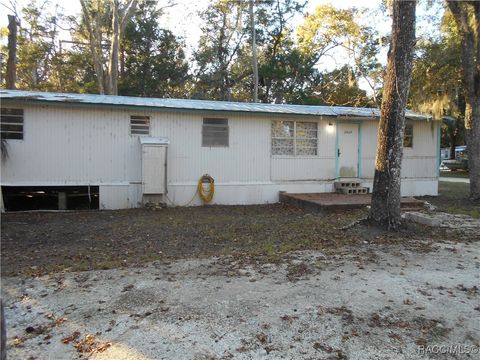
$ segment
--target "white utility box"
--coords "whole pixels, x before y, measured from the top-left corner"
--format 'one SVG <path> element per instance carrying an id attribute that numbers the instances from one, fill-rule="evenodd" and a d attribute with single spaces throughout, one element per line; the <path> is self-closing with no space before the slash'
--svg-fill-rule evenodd
<path id="1" fill-rule="evenodd" d="M 147 195 L 166 194 L 167 157 L 167 151 L 169 143 L 169 140 L 165 138 L 149 137 L 140 137 L 140 141 L 142 149 L 142 174 L 143 194 Z"/>

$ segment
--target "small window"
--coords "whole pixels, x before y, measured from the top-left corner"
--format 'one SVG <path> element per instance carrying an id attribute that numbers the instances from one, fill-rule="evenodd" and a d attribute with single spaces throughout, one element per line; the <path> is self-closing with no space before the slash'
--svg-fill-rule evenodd
<path id="1" fill-rule="evenodd" d="M 318 140 L 317 127 L 317 122 L 284 121 L 272 121 L 272 131 L 271 135 L 272 139 L 272 155 L 303 156 L 313 156 L 317 155 L 317 144 Z"/>
<path id="2" fill-rule="evenodd" d="M 131 135 L 149 135 L 150 133 L 150 117 L 148 116 L 140 116 L 132 115 L 130 118 L 130 131 Z"/>
<path id="3" fill-rule="evenodd" d="M 229 136 L 228 119 L 206 118 L 203 119 L 202 136 L 202 147 L 229 147 Z"/>
<path id="4" fill-rule="evenodd" d="M 413 146 L 413 125 L 411 124 L 407 124 L 405 125 L 404 136 L 404 148 L 412 148 Z"/>
<path id="5" fill-rule="evenodd" d="M 1 108 L 1 121 L 0 119 L 1 127 L 1 139 L 10 139 L 23 140 L 23 133 L 24 113 L 23 109 Z"/>

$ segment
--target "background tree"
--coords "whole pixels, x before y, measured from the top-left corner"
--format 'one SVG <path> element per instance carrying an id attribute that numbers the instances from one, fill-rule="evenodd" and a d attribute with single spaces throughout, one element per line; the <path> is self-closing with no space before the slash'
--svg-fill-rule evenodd
<path id="1" fill-rule="evenodd" d="M 463 78 L 462 76 L 465 101 L 465 125 L 470 182 L 470 198 L 475 201 L 480 201 L 480 2 L 476 1 L 454 1 L 448 0 L 447 4 L 455 20 L 457 27 L 462 50 L 461 54 Z"/>
<path id="2" fill-rule="evenodd" d="M 118 75 L 119 53 L 119 45 L 126 27 L 135 10 L 137 4 L 137 0 L 130 0 L 125 4 L 120 4 L 119 0 L 112 0 L 111 3 L 105 3 L 105 0 L 80 0 L 84 24 L 87 30 L 87 37 L 89 41 L 90 54 L 92 59 L 97 78 L 98 90 L 100 94 L 105 94 L 118 95 Z M 105 43 L 104 36 L 107 34 L 110 38 L 110 45 L 109 50 L 105 55 Z M 111 22 L 106 21 L 105 16 L 111 14 Z"/>
<path id="3" fill-rule="evenodd" d="M 55 45 L 58 39 L 58 24 L 60 17 L 58 16 L 56 7 L 52 8 L 47 0 L 39 5 L 33 0 L 22 9 L 22 20 L 19 29 L 17 47 L 17 87 L 22 89 L 41 90 L 49 90 L 48 83 L 53 70 L 53 60 L 57 54 L 57 50 Z"/>
<path id="4" fill-rule="evenodd" d="M 330 5 L 321 5 L 316 8 L 314 13 L 306 16 L 304 21 L 298 29 L 298 40 L 300 48 L 304 54 L 310 54 L 315 65 L 324 61 L 325 57 L 337 59 L 341 50 L 348 55 L 353 78 L 363 78 L 371 91 L 374 103 L 378 103 L 379 91 L 382 87 L 383 67 L 379 62 L 377 56 L 382 46 L 378 32 L 370 26 L 360 24 L 356 19 L 367 15 L 366 11 L 354 8 L 346 9 L 338 9 Z"/>
<path id="5" fill-rule="evenodd" d="M 120 56 L 121 60 L 120 71 L 119 94 L 124 95 L 154 97 L 172 97 L 183 98 L 188 96 L 188 85 L 190 81 L 189 66 L 185 56 L 184 43 L 170 31 L 162 29 L 159 24 L 163 9 L 158 8 L 156 2 L 144 2 L 139 4 L 138 10 L 125 29 L 124 39 L 122 39 Z"/>
<path id="6" fill-rule="evenodd" d="M 16 53 L 17 51 L 17 76 L 16 87 L 20 89 L 69 92 L 89 92 L 88 83 L 94 79 L 90 74 L 89 55 L 79 46 L 63 46 L 59 33 L 60 28 L 66 29 L 69 25 L 68 19 L 60 15 L 61 11 L 57 6 L 53 7 L 49 1 L 31 1 L 17 13 L 15 9 L 10 10 L 21 20 L 18 31 Z M 8 47 L 1 46 L 2 56 L 8 56 Z M 0 73 L 5 74 L 6 70 L 2 61 Z"/>
<path id="7" fill-rule="evenodd" d="M 252 56 L 253 88 L 253 97 L 252 95 L 253 102 L 258 102 L 258 67 L 257 52 L 256 35 L 256 31 L 255 27 L 256 27 L 255 17 L 254 4 L 254 0 L 249 0 L 249 7 L 250 27 L 252 52 Z"/>
<path id="8" fill-rule="evenodd" d="M 197 68 L 194 75 L 195 81 L 195 86 L 193 96 L 197 98 L 205 98 L 219 100 L 232 100 L 232 88 L 235 82 L 239 81 L 238 74 L 234 74 L 232 69 L 238 56 L 239 51 L 248 37 L 247 32 L 243 19 L 248 19 L 247 7 L 248 3 L 244 1 L 226 0 L 217 0 L 209 5 L 207 10 L 200 14 L 205 22 L 199 44 L 199 48 L 194 54 L 194 58 L 196 62 Z M 251 73 L 251 67 L 248 72 L 244 77 Z"/>
<path id="9" fill-rule="evenodd" d="M 412 82 L 409 101 L 409 107 L 415 110 L 432 114 L 435 120 L 443 121 L 442 128 L 442 146 L 449 146 L 451 158 L 455 158 L 455 148 L 457 144 L 463 144 L 463 138 L 465 107 L 465 99 L 463 93 L 461 62 L 461 42 L 458 35 L 458 30 L 453 17 L 450 11 L 446 11 L 442 17 L 440 33 L 418 39 L 416 56 L 414 60 Z"/>
<path id="10" fill-rule="evenodd" d="M 345 64 L 342 68 L 336 69 L 330 72 L 322 74 L 320 84 L 315 89 L 315 93 L 313 93 L 308 101 L 309 104 L 315 104 L 345 106 L 358 106 L 362 107 L 375 106 L 373 99 L 367 95 L 366 91 L 360 88 L 353 69 Z"/>
<path id="11" fill-rule="evenodd" d="M 379 124 L 371 207 L 369 214 L 370 221 L 375 224 L 392 228 L 398 227 L 401 221 L 400 202 L 401 169 L 405 120 L 405 112 L 411 79 L 413 55 L 415 45 L 416 1 L 393 1 L 392 32 L 391 42 L 388 57 L 387 70 L 384 85 L 380 122 Z"/>
<path id="12" fill-rule="evenodd" d="M 17 21 L 16 16 L 12 15 L 8 15 L 8 54 L 6 76 L 6 85 L 7 89 L 16 89 L 16 77 L 17 45 Z"/>
<path id="13" fill-rule="evenodd" d="M 290 101 L 299 103 L 292 98 L 302 99 L 305 95 L 289 93 L 291 97 L 288 101 L 285 96 L 290 89 L 298 89 L 303 88 L 302 83 L 314 70 L 306 57 L 302 56 L 298 50 L 298 45 L 293 36 L 292 19 L 301 14 L 306 5 L 306 1 L 292 0 L 279 1 L 273 0 L 258 2 L 256 14 L 258 27 L 257 36 L 257 45 L 259 49 L 259 62 L 258 66 L 259 76 L 259 100 L 268 103 L 272 102 L 279 103 Z"/>
<path id="14" fill-rule="evenodd" d="M 195 53 L 194 59 L 198 68 L 194 73 L 195 87 L 191 97 L 225 100 L 251 101 L 254 90 L 254 83 L 252 73 L 252 54 L 251 23 L 249 19 L 248 7 L 249 3 L 230 0 L 217 0 L 202 14 L 205 24 L 198 49 Z M 292 35 L 293 33 L 289 25 L 294 15 L 298 15 L 305 4 L 294 0 L 280 1 L 267 0 L 255 3 L 256 39 L 258 58 L 258 73 L 259 77 L 258 96 L 260 101 L 267 102 L 287 102 L 285 95 L 290 89 L 300 88 L 301 79 L 300 72 L 305 71 L 305 64 L 298 51 Z M 297 61 L 303 62 L 297 67 Z"/>

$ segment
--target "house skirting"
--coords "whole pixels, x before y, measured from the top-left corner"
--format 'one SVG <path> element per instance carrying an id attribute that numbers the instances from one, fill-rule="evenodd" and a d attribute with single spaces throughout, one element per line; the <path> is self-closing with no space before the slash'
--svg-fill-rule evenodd
<path id="1" fill-rule="evenodd" d="M 284 191 L 290 193 L 309 193 L 334 192 L 334 180 L 326 181 L 304 181 L 239 183 L 215 183 L 215 194 L 211 204 L 226 205 L 245 205 L 275 203 L 279 201 L 279 192 Z M 99 186 L 99 209 L 115 209 L 136 208 L 144 206 L 145 201 L 142 191 L 142 185 L 140 181 L 126 183 L 100 184 L 89 184 L 93 186 Z M 168 183 L 167 188 L 167 194 L 161 198 L 167 206 L 196 206 L 204 204 L 196 194 L 197 186 L 196 182 L 188 183 Z M 438 195 L 438 179 L 411 179 L 402 179 L 401 196 L 409 196 Z M 67 186 L 90 185 L 88 184 L 69 184 L 65 183 L 59 184 L 50 183 L 38 184 L 23 183 L 21 184 L 1 184 L 5 186 Z M 368 186 L 371 192 L 373 184 L 373 179 L 362 179 L 362 186 Z"/>

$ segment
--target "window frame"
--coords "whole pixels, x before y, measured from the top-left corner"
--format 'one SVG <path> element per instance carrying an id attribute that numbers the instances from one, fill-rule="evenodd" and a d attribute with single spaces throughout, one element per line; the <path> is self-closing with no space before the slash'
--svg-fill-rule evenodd
<path id="1" fill-rule="evenodd" d="M 146 115 L 130 115 L 129 124 L 129 128 L 130 136 L 150 136 L 151 132 L 151 120 L 150 116 Z M 132 121 L 140 121 L 142 120 L 147 120 L 148 129 L 148 133 L 135 133 L 131 131 L 135 129 L 133 129 L 132 126 L 143 126 L 140 124 L 133 124 Z M 141 130 L 137 128 L 136 131 L 140 130 L 141 132 Z"/>
<path id="2" fill-rule="evenodd" d="M 203 147 L 212 148 L 228 148 L 230 145 L 230 130 L 228 118 L 206 117 L 202 119 L 201 146 Z M 205 139 L 206 141 L 206 128 L 210 127 L 211 129 L 220 128 L 226 128 L 226 144 L 206 144 Z M 216 121 L 220 122 L 222 121 L 225 123 L 217 123 L 219 124 L 211 123 L 204 123 L 210 121 L 214 122 Z"/>
<path id="3" fill-rule="evenodd" d="M 270 148 L 272 157 L 276 157 L 280 158 L 284 157 L 293 158 L 315 158 L 319 156 L 319 121 L 312 121 L 290 120 L 272 120 L 271 127 L 270 138 L 271 144 Z M 286 137 L 273 137 L 272 129 L 274 122 L 293 122 L 293 137 L 291 138 L 293 141 L 293 154 L 274 154 L 273 149 L 273 140 L 280 140 L 291 139 Z M 297 123 L 304 123 L 315 124 L 316 138 L 298 138 L 297 133 Z M 297 144 L 297 140 L 315 140 L 315 154 L 310 155 L 308 154 L 298 154 Z"/>
<path id="4" fill-rule="evenodd" d="M 405 125 L 403 141 L 403 148 L 408 149 L 413 149 L 414 145 L 414 128 L 413 124 L 409 123 L 406 123 Z M 410 146 L 406 146 L 406 139 L 409 138 L 410 138 Z M 411 129 L 411 130 L 410 134 L 407 134 L 407 127 Z"/>
<path id="5" fill-rule="evenodd" d="M 13 126 L 17 126 L 21 127 L 21 131 L 3 131 L 0 129 L 0 138 L 3 139 L 8 140 L 23 141 L 25 137 L 25 112 L 23 108 L 1 107 L 0 114 L 0 127 L 2 125 Z M 4 117 L 8 117 L 21 118 L 21 122 L 11 122 L 4 120 Z M 21 136 L 20 138 L 16 138 L 5 136 L 7 134 L 20 134 Z M 11 111 L 11 114 L 3 113 L 5 111 Z"/>

